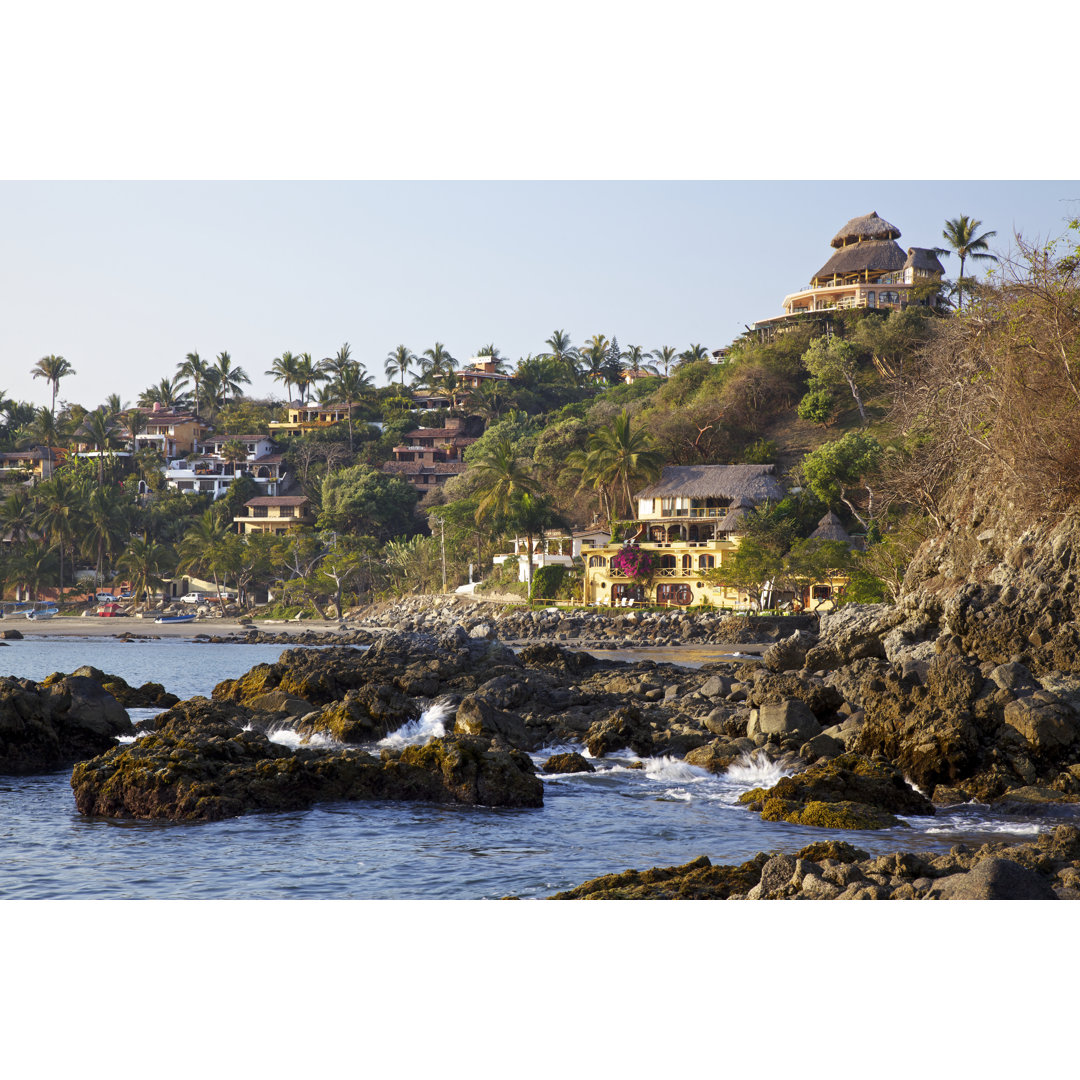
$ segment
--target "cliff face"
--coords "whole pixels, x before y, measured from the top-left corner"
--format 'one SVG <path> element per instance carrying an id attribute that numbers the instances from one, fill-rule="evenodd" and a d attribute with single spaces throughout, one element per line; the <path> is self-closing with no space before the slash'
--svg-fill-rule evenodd
<path id="1" fill-rule="evenodd" d="M 1080 614 L 1080 507 L 1074 506 L 1054 516 L 1035 520 L 1018 509 L 1006 488 L 968 477 L 958 478 L 945 508 L 950 515 L 947 529 L 924 543 L 909 566 L 899 607 L 904 615 L 959 639 L 959 648 L 982 662 L 1003 663 L 1016 658 L 1036 671 L 1080 671 L 1080 636 L 1075 625 Z"/>

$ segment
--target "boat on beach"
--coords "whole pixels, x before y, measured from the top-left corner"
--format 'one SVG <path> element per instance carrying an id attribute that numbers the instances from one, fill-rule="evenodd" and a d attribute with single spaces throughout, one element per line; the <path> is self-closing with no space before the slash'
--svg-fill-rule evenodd
<path id="1" fill-rule="evenodd" d="M 179 615 L 164 615 L 155 619 L 155 623 L 164 624 L 189 623 L 196 619 L 196 613 L 188 613 Z"/>
<path id="2" fill-rule="evenodd" d="M 38 608 L 25 612 L 25 617 L 29 620 L 37 621 L 51 618 L 58 614 L 58 608 L 54 606 L 47 606 L 42 608 Z"/>

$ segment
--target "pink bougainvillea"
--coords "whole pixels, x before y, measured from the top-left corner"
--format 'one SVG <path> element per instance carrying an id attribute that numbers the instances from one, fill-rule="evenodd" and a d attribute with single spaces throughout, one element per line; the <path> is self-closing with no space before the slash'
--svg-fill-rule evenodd
<path id="1" fill-rule="evenodd" d="M 626 576 L 632 579 L 642 580 L 648 578 L 653 572 L 653 561 L 649 552 L 636 546 L 623 546 L 611 560 L 611 566 L 619 570 Z"/>

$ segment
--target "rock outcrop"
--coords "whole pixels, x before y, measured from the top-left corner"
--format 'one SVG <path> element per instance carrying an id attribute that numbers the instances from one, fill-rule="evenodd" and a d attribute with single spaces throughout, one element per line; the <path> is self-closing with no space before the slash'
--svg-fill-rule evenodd
<path id="1" fill-rule="evenodd" d="M 273 742 L 251 725 L 252 711 L 243 706 L 195 698 L 176 706 L 159 719 L 154 732 L 75 766 L 71 781 L 77 808 L 82 815 L 194 821 L 211 821 L 252 812 L 302 809 L 318 801 L 374 799 L 444 802 L 510 807 L 541 807 L 542 786 L 527 755 L 512 749 L 492 749 L 486 741 L 453 736 L 377 757 L 356 749 L 292 749 Z"/>
<path id="2" fill-rule="evenodd" d="M 99 754 L 115 745 L 118 736 L 134 735 L 134 729 L 124 708 L 98 679 L 79 674 L 67 675 L 58 673 L 49 676 L 39 684 L 27 679 L 0 678 L 0 775 L 22 775 L 57 770 L 76 761 Z"/>

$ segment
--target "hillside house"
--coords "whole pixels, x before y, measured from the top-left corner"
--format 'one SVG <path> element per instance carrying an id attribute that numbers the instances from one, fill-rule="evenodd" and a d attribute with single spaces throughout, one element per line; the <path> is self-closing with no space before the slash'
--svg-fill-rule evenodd
<path id="1" fill-rule="evenodd" d="M 466 421 L 459 417 L 449 417 L 442 428 L 418 428 L 406 434 L 403 443 L 393 449 L 394 460 L 382 465 L 382 471 L 405 479 L 422 493 L 442 484 L 451 477 L 462 474 L 467 467 L 463 459 L 464 451 L 477 440 L 465 434 Z"/>
<path id="2" fill-rule="evenodd" d="M 233 518 L 240 536 L 256 533 L 271 533 L 280 534 L 315 524 L 310 502 L 306 496 L 260 496 L 247 501 L 244 505 L 246 513 Z"/>
<path id="3" fill-rule="evenodd" d="M 637 516 L 630 526 L 636 530 L 628 542 L 650 553 L 655 569 L 649 581 L 636 583 L 611 563 L 623 544 L 610 544 L 585 554 L 584 602 L 615 605 L 624 601 L 683 607 L 709 605 L 731 608 L 749 606 L 749 598 L 737 590 L 708 583 L 704 575 L 738 551 L 740 523 L 747 511 L 769 500 L 779 501 L 785 493 L 775 476 L 775 465 L 666 466 L 659 480 L 636 494 Z"/>

